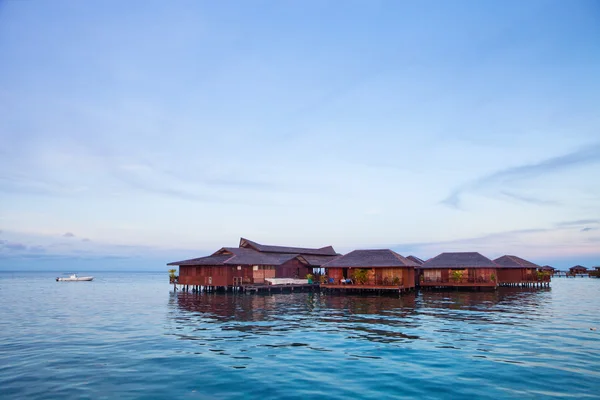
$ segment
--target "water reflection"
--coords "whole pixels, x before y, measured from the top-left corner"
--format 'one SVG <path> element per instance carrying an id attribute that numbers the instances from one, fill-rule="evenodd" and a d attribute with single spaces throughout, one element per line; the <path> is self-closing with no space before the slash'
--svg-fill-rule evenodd
<path id="1" fill-rule="evenodd" d="M 299 357 L 303 352 L 312 351 L 331 353 L 341 352 L 348 359 L 379 359 L 382 348 L 373 346 L 398 346 L 412 348 L 429 347 L 446 351 L 468 351 L 476 358 L 488 358 L 504 346 L 489 340 L 490 330 L 523 328 L 535 322 L 536 315 L 543 311 L 550 292 L 546 290 L 526 290 L 518 288 L 503 288 L 497 291 L 477 292 L 450 291 L 446 292 L 429 291 L 397 297 L 387 296 L 349 296 L 315 293 L 254 295 L 225 293 L 172 293 L 169 299 L 173 324 L 170 334 L 208 348 L 208 352 L 195 349 L 193 354 L 207 354 L 211 356 L 228 356 L 237 363 L 233 368 L 244 368 L 242 361 L 249 362 L 255 358 L 278 357 L 284 352 L 291 352 Z M 500 361 L 512 362 L 509 358 Z"/>

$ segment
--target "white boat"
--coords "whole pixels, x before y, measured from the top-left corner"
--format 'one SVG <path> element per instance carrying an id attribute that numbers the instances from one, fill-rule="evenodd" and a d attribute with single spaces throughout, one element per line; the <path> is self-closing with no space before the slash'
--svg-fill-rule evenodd
<path id="1" fill-rule="evenodd" d="M 57 276 L 56 281 L 91 281 L 95 278 L 93 276 L 81 277 L 77 276 L 77 274 L 72 274 L 68 277 L 58 277 Z"/>

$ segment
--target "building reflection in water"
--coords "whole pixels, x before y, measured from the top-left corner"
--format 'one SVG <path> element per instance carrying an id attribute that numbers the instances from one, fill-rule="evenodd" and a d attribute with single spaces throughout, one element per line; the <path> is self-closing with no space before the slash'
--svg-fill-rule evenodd
<path id="1" fill-rule="evenodd" d="M 279 294 L 193 293 L 172 293 L 169 300 L 172 312 L 171 316 L 182 339 L 203 340 L 215 340 L 215 332 L 237 334 L 237 339 L 267 335 L 276 339 L 297 331 L 308 331 L 322 335 L 347 335 L 346 339 L 352 339 L 383 343 L 403 342 L 423 339 L 424 330 L 431 332 L 461 333 L 469 329 L 467 325 L 490 324 L 504 324 L 513 325 L 526 324 L 537 308 L 544 306 L 551 289 L 530 290 L 517 288 L 501 288 L 494 291 L 471 292 L 457 291 L 440 292 L 428 291 L 400 296 L 348 296 L 336 294 L 312 293 Z M 202 331 L 212 331 L 213 339 L 208 338 Z M 503 317 L 503 313 L 510 313 L 510 318 Z M 267 342 L 265 346 L 279 345 Z"/>

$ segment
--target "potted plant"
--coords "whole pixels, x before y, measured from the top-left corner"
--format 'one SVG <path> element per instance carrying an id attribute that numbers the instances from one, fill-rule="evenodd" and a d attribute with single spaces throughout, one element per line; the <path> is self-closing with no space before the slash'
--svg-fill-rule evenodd
<path id="1" fill-rule="evenodd" d="M 322 284 L 326 284 L 327 282 L 327 276 L 325 275 L 321 275 L 320 278 L 320 283 Z"/>
<path id="2" fill-rule="evenodd" d="M 451 276 L 452 280 L 456 283 L 458 283 L 462 281 L 463 276 L 463 272 L 460 270 L 453 270 Z"/>
<path id="3" fill-rule="evenodd" d="M 312 284 L 313 283 L 314 275 L 312 274 L 307 274 L 306 277 L 308 281 L 308 284 Z"/>
<path id="4" fill-rule="evenodd" d="M 179 277 L 175 275 L 176 271 L 176 269 L 170 269 L 168 270 L 169 274 L 169 281 L 170 283 L 174 283 L 177 279 Z"/>
<path id="5" fill-rule="evenodd" d="M 369 270 L 365 269 L 360 268 L 362 269 L 357 269 L 353 271 L 354 280 L 359 284 L 364 285 L 368 280 L 368 271 Z"/>

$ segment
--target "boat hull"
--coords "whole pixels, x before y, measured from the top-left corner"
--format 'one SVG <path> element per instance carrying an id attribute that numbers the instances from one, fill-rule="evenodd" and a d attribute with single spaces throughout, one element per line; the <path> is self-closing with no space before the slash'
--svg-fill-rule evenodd
<path id="1" fill-rule="evenodd" d="M 76 282 L 81 281 L 91 281 L 95 278 L 93 277 L 84 277 L 70 278 L 72 277 L 66 278 L 62 278 L 58 277 L 60 278 L 56 278 L 56 281 Z"/>

